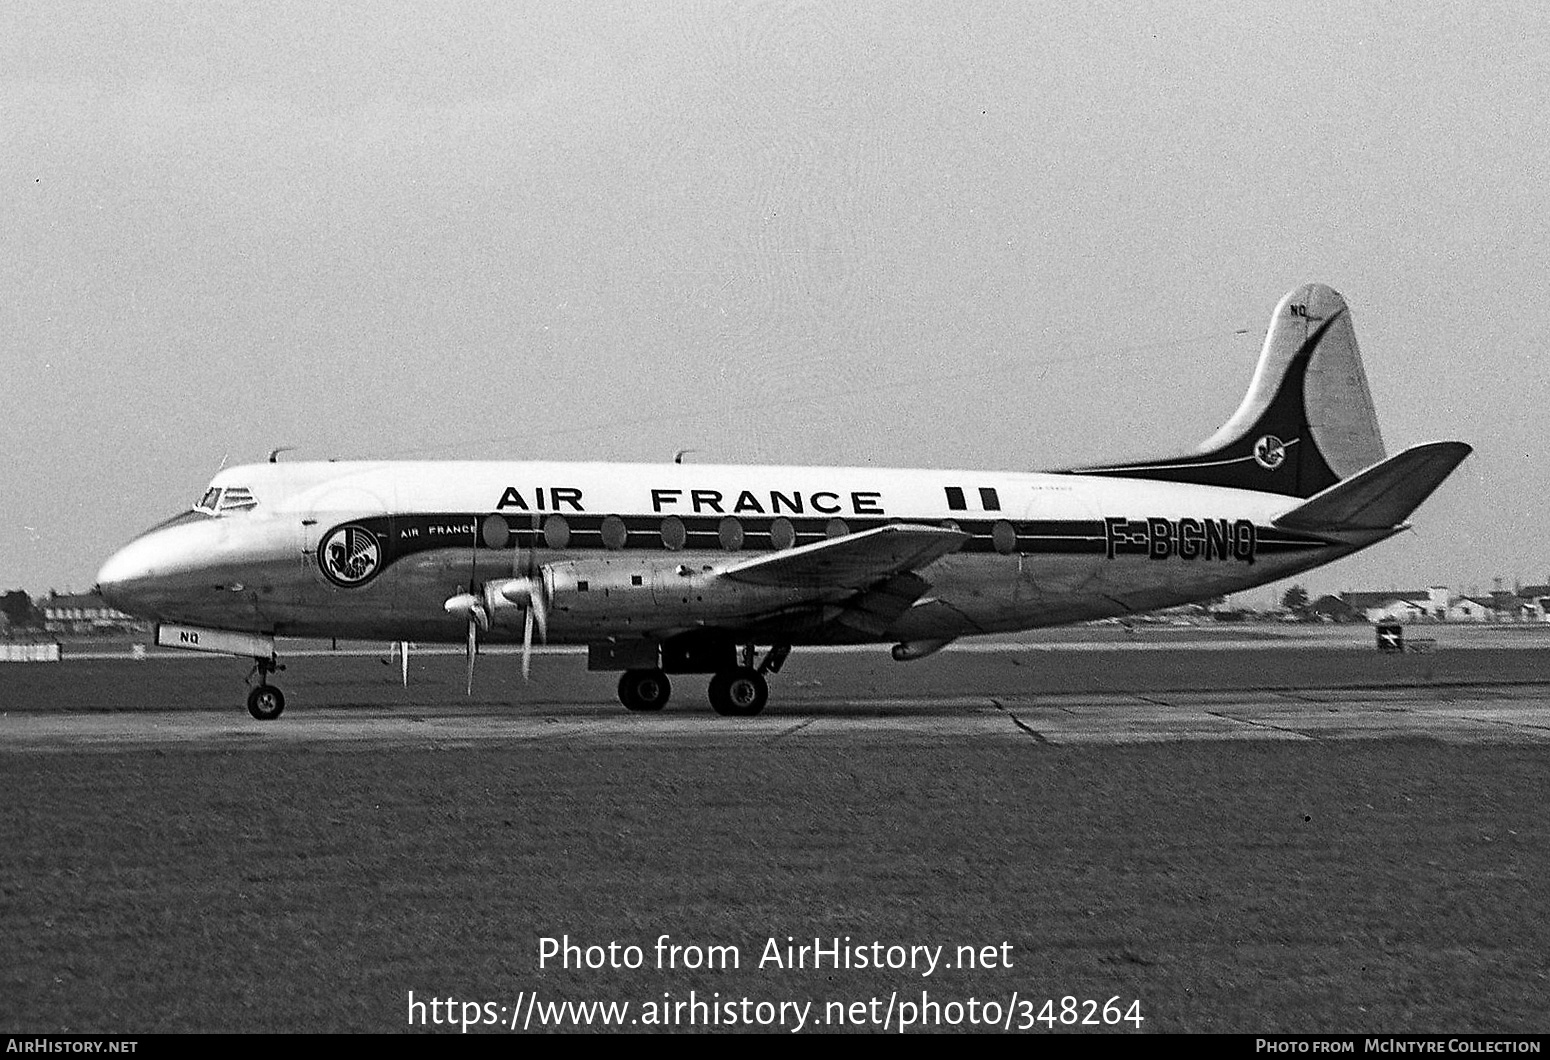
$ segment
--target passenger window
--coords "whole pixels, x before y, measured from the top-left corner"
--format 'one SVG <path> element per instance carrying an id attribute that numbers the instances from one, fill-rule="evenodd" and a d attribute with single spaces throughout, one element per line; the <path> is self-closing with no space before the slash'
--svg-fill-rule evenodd
<path id="1" fill-rule="evenodd" d="M 772 547 L 777 550 L 782 550 L 791 548 L 795 541 L 795 532 L 793 524 L 785 516 L 774 519 L 770 528 L 770 536 Z"/>
<path id="2" fill-rule="evenodd" d="M 661 526 L 661 537 L 666 548 L 674 551 L 681 550 L 685 545 L 687 536 L 685 524 L 680 517 L 674 515 L 663 518 Z"/>
<path id="3" fill-rule="evenodd" d="M 570 535 L 570 529 L 566 520 L 563 516 L 556 514 L 551 514 L 544 520 L 543 529 L 545 544 L 552 549 L 563 549 L 567 547 Z"/>
<path id="4" fill-rule="evenodd" d="M 485 546 L 491 549 L 503 549 L 507 547 L 510 530 L 509 524 L 504 516 L 497 514 L 491 514 L 483 520 L 480 530 L 481 539 Z"/>
<path id="5" fill-rule="evenodd" d="M 992 541 L 996 551 L 1002 554 L 1011 554 L 1017 550 L 1017 539 L 1016 530 L 1008 520 L 997 520 L 992 527 Z"/>
<path id="6" fill-rule="evenodd" d="M 719 521 L 718 534 L 721 546 L 725 551 L 738 551 L 743 547 L 745 534 L 741 523 L 736 517 L 728 516 Z"/>
<path id="7" fill-rule="evenodd" d="M 828 538 L 836 538 L 846 536 L 850 532 L 847 524 L 842 518 L 833 518 L 828 521 L 825 532 Z"/>
<path id="8" fill-rule="evenodd" d="M 606 549 L 617 550 L 623 549 L 626 543 L 628 531 L 621 517 L 610 515 L 604 518 L 601 525 L 601 538 Z"/>

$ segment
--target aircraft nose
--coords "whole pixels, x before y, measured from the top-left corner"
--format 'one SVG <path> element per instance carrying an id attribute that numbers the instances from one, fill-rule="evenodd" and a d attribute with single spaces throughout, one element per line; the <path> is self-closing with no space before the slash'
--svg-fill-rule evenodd
<path id="1" fill-rule="evenodd" d="M 133 542 L 111 555 L 99 570 L 96 580 L 97 591 L 109 606 L 127 613 L 135 613 L 137 593 L 136 589 L 145 585 L 154 575 L 151 551 L 146 548 L 144 538 Z"/>
<path id="2" fill-rule="evenodd" d="M 178 517 L 143 533 L 111 555 L 98 572 L 97 584 L 104 601 L 118 610 L 147 617 L 159 617 L 160 605 L 188 579 L 201 573 L 218 539 L 210 535 L 210 523 Z"/>

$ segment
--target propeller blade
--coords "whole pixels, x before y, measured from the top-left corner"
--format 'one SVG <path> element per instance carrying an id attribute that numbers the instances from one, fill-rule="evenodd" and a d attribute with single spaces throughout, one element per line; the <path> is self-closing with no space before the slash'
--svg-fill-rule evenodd
<path id="1" fill-rule="evenodd" d="M 524 625 L 524 635 L 522 661 L 522 674 L 525 681 L 529 679 L 530 673 L 533 628 L 534 624 L 534 611 L 531 607 L 527 610 Z"/>
<path id="2" fill-rule="evenodd" d="M 544 642 L 548 644 L 548 619 L 546 593 L 546 586 L 541 581 L 535 586 L 536 590 L 530 596 L 529 616 L 536 621 L 541 636 Z"/>
<path id="3" fill-rule="evenodd" d="M 477 639 L 478 627 L 476 621 L 471 617 L 468 626 L 466 680 L 466 694 L 471 697 L 477 648 Z"/>
<path id="4" fill-rule="evenodd" d="M 410 645 L 408 640 L 401 642 L 401 661 L 403 685 L 406 689 L 408 685 L 409 663 L 409 651 Z"/>

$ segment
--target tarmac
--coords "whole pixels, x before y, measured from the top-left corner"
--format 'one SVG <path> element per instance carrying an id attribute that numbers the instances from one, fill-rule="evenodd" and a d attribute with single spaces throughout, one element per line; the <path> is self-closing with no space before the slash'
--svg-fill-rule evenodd
<path id="1" fill-rule="evenodd" d="M 0 752 L 266 747 L 318 744 L 361 748 L 440 746 L 509 741 L 728 743 L 880 739 L 1011 740 L 1051 746 L 1147 744 L 1170 741 L 1314 741 L 1424 738 L 1461 744 L 1550 742 L 1550 629 L 1433 629 L 1424 655 L 1382 656 L 1371 647 L 1371 631 L 1321 628 L 1247 638 L 1237 631 L 1067 631 L 1069 642 L 1023 643 L 967 642 L 927 661 L 896 665 L 876 648 L 808 651 L 772 680 L 770 704 L 753 719 L 720 718 L 705 704 L 701 677 L 675 677 L 675 700 L 660 714 L 631 714 L 613 700 L 613 675 L 589 673 L 574 650 L 550 649 L 535 661 L 535 681 L 520 683 L 509 649 L 479 664 L 475 697 L 464 696 L 463 658 L 451 648 L 418 650 L 407 690 L 381 645 L 341 651 L 290 650 L 295 666 L 281 680 L 291 702 L 280 720 L 256 722 L 243 709 L 242 661 L 185 655 L 133 660 L 126 645 L 98 653 L 76 650 L 62 663 L 0 666 Z"/>
<path id="2" fill-rule="evenodd" d="M 324 707 L 289 711 L 275 722 L 255 722 L 240 709 L 82 713 L 8 712 L 0 716 L 0 749 L 15 751 L 105 751 L 168 747 L 281 747 L 299 744 L 439 746 L 505 741 L 732 743 L 897 738 L 1023 740 L 1045 745 L 1114 745 L 1183 741 L 1269 740 L 1286 741 L 1423 738 L 1462 743 L 1550 743 L 1550 685 L 1527 686 L 1257 693 L 1171 693 L 1164 695 L 959 696 L 955 697 L 819 700 L 785 705 L 752 719 L 726 719 L 692 706 L 655 714 L 629 714 L 619 707 L 536 703 L 513 707 L 441 705 L 431 708 Z"/>

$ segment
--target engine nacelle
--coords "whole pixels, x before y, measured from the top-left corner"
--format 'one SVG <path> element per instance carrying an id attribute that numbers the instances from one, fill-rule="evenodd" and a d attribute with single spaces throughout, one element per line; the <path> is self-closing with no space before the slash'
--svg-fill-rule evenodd
<path id="1" fill-rule="evenodd" d="M 710 625 L 811 600 L 810 589 L 749 584 L 717 576 L 707 564 L 686 552 L 676 564 L 643 563 L 638 558 L 627 556 L 545 563 L 541 571 L 555 611 L 584 626 L 595 623 L 639 624 L 659 627 Z"/>
<path id="2" fill-rule="evenodd" d="M 897 661 L 910 661 L 922 658 L 934 654 L 953 641 L 954 637 L 943 639 L 923 639 L 898 643 L 892 647 L 891 652 L 893 659 Z"/>

